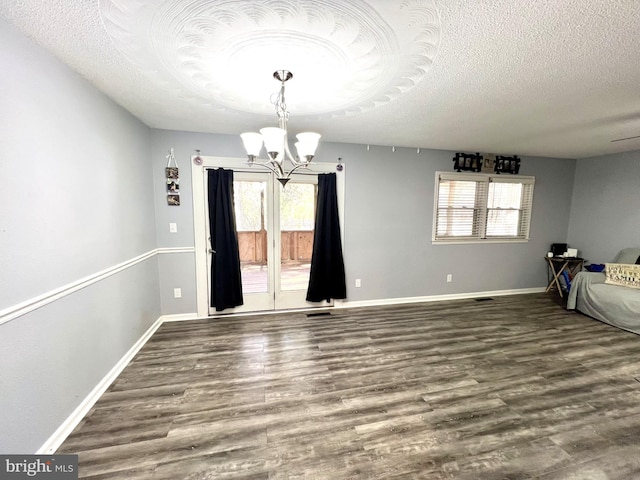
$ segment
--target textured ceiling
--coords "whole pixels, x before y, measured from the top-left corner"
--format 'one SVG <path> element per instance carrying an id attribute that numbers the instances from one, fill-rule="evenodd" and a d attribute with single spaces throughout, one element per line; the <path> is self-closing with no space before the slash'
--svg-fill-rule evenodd
<path id="1" fill-rule="evenodd" d="M 235 134 L 276 124 L 270 98 L 280 85 L 271 75 L 277 69 L 292 70 L 294 77 L 286 86 L 290 133 L 314 129 L 327 141 L 493 153 L 577 158 L 640 149 L 640 138 L 611 141 L 640 135 L 640 53 L 636 38 L 640 28 L 640 0 L 296 0 L 0 0 L 0 14 L 152 128 Z"/>

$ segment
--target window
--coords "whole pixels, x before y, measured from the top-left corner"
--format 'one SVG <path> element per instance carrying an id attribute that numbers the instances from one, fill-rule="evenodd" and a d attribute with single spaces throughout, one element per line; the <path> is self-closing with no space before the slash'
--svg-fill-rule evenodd
<path id="1" fill-rule="evenodd" d="M 534 183 L 534 177 L 520 176 L 437 172 L 434 214 L 433 241 L 437 243 L 494 241 L 498 242 L 521 241 L 528 240 L 531 215 Z"/>

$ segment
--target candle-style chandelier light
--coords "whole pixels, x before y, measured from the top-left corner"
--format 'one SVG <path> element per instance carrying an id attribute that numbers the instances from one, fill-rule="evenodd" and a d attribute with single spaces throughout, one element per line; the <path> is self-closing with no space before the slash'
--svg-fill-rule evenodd
<path id="1" fill-rule="evenodd" d="M 289 113 L 285 101 L 285 83 L 293 77 L 292 73 L 286 70 L 278 70 L 274 72 L 273 77 L 281 82 L 280 90 L 273 101 L 278 121 L 278 127 L 267 127 L 260 129 L 260 133 L 252 132 L 241 133 L 241 137 L 248 156 L 248 163 L 266 167 L 273 172 L 278 180 L 284 187 L 289 180 L 292 173 L 298 169 L 307 167 L 313 159 L 321 135 L 313 132 L 306 132 L 296 135 L 297 141 L 295 145 L 297 152 L 297 159 L 293 156 L 289 149 L 287 137 L 287 125 Z M 269 159 L 264 161 L 256 161 L 264 144 Z M 286 157 L 292 167 L 287 171 L 283 165 Z"/>

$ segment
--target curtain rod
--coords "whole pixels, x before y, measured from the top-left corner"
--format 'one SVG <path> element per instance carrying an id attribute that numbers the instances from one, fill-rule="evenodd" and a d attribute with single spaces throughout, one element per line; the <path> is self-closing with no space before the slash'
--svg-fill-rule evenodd
<path id="1" fill-rule="evenodd" d="M 248 169 L 224 167 L 204 167 L 205 170 L 214 170 L 218 168 L 223 168 L 233 170 L 234 172 L 245 173 L 262 173 L 269 174 L 273 175 L 273 172 L 267 171 L 259 171 L 255 169 Z M 292 175 L 296 175 L 311 176 L 326 173 L 331 173 L 329 172 L 307 172 L 305 173 L 297 171 Z"/>

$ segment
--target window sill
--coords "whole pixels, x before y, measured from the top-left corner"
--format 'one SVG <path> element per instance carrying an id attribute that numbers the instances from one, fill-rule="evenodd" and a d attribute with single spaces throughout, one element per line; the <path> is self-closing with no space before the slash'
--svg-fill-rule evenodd
<path id="1" fill-rule="evenodd" d="M 485 239 L 445 240 L 432 240 L 432 245 L 451 245 L 474 244 L 504 244 L 523 243 L 527 243 L 530 241 L 527 239 L 506 239 Z"/>

